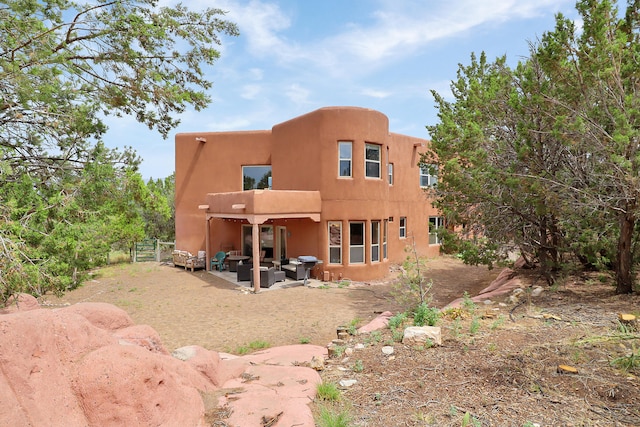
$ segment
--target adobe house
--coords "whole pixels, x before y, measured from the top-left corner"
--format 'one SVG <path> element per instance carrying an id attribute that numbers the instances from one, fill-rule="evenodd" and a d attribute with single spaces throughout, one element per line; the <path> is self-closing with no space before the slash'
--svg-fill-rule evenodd
<path id="1" fill-rule="evenodd" d="M 354 107 L 326 107 L 275 125 L 271 130 L 181 133 L 176 135 L 176 248 L 194 253 L 204 249 L 208 261 L 218 251 L 236 250 L 253 257 L 254 267 L 259 266 L 261 254 L 264 261 L 285 259 L 308 255 L 323 261 L 314 268 L 315 277 L 337 280 L 341 278 L 361 281 L 386 277 L 390 264 L 403 262 L 407 255 L 405 248 L 414 242 L 420 255 L 437 256 L 440 252 L 435 230 L 442 225 L 442 219 L 431 205 L 423 188 L 434 183 L 436 178 L 418 167 L 419 155 L 427 149 L 427 140 L 389 132 L 388 118 L 378 111 Z"/>

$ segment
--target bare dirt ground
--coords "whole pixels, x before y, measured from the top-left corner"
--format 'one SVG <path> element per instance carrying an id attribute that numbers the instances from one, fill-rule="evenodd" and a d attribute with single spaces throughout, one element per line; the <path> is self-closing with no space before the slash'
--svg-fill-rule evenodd
<path id="1" fill-rule="evenodd" d="M 332 403 L 318 402 L 317 407 L 329 404 L 332 411 L 349 413 L 352 426 L 614 426 L 640 426 L 640 334 L 622 330 L 616 322 L 617 312 L 640 314 L 640 296 L 614 296 L 612 286 L 602 282 L 599 275 L 584 275 L 564 279 L 556 289 L 547 289 L 540 297 L 530 298 L 527 293 L 519 305 L 511 303 L 476 306 L 474 310 L 446 316 L 439 322 L 443 332 L 443 346 L 428 348 L 409 347 L 395 341 L 390 330 L 351 337 L 347 345 L 365 344 L 350 356 L 329 360 L 322 381 L 338 383 L 341 379 L 355 379 L 357 384 L 342 389 L 342 400 Z M 137 324 L 148 324 L 158 331 L 169 351 L 193 343 L 212 350 L 235 353 L 258 341 L 274 346 L 307 342 L 324 346 L 336 337 L 336 326 L 354 323 L 364 324 L 383 311 L 399 312 L 388 282 L 353 284 L 343 289 L 334 284 L 326 288 L 297 287 L 246 294 L 227 282 L 203 271 L 192 272 L 155 263 L 112 266 L 98 271 L 90 282 L 60 298 L 47 297 L 46 304 L 71 304 L 82 301 L 109 302 L 126 310 Z M 444 257 L 429 262 L 427 276 L 433 279 L 433 305 L 441 307 L 466 292 L 475 295 L 500 272 L 466 266 L 452 258 Z M 556 367 L 562 363 L 579 369 L 577 374 L 559 374 Z M 381 350 L 386 344 L 394 347 L 393 355 L 384 355 Z M 211 425 L 224 426 L 224 419 Z M 630 369 L 620 367 L 626 362 Z"/>

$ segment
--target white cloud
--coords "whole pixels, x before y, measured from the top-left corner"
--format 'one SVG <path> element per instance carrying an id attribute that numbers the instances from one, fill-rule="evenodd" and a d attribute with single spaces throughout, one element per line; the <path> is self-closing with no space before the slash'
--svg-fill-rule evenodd
<path id="1" fill-rule="evenodd" d="M 308 100 L 310 92 L 308 89 L 304 88 L 298 84 L 292 84 L 285 89 L 285 93 L 286 97 L 296 104 L 308 104 L 310 100 Z"/>
<path id="2" fill-rule="evenodd" d="M 262 87 L 260 85 L 254 84 L 243 85 L 240 95 L 242 98 L 250 100 L 255 99 L 260 92 L 262 91 Z"/>
<path id="3" fill-rule="evenodd" d="M 361 94 L 365 96 L 374 98 L 383 99 L 388 97 L 392 95 L 392 93 L 388 91 L 377 90 L 375 89 L 369 88 L 365 88 L 360 91 Z"/>

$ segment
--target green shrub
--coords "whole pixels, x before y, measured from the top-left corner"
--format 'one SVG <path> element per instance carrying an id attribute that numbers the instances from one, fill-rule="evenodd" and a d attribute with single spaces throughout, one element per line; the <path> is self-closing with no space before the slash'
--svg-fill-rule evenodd
<path id="1" fill-rule="evenodd" d="M 345 409 L 340 410 L 325 406 L 322 406 L 316 419 L 316 425 L 320 427 L 349 427 L 351 424 L 351 416 L 347 410 Z"/>
<path id="2" fill-rule="evenodd" d="M 327 383 L 323 382 L 318 384 L 316 390 L 318 399 L 326 401 L 336 401 L 340 400 L 340 395 L 341 395 L 340 391 L 335 383 Z"/>
<path id="3" fill-rule="evenodd" d="M 388 324 L 390 329 L 393 330 L 397 329 L 403 325 L 407 318 L 407 314 L 405 312 L 397 314 L 390 318 Z"/>
<path id="4" fill-rule="evenodd" d="M 426 303 L 422 303 L 415 309 L 413 318 L 415 326 L 435 326 L 440 318 L 440 310 L 434 307 L 429 307 Z"/>

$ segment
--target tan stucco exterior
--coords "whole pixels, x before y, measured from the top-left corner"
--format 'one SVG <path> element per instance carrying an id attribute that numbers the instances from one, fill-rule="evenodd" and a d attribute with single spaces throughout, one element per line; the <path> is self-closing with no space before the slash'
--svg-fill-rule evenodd
<path id="1" fill-rule="evenodd" d="M 255 230 L 272 227 L 273 242 L 261 243 L 269 246 L 269 258 L 292 257 L 311 254 L 324 262 L 314 270 L 317 275 L 356 280 L 369 280 L 383 277 L 388 273 L 390 264 L 402 262 L 406 257 L 405 247 L 414 241 L 420 255 L 435 256 L 439 254 L 439 245 L 429 245 L 429 217 L 438 216 L 420 185 L 419 154 L 427 149 L 428 141 L 389 132 L 387 116 L 379 112 L 355 107 L 326 107 L 276 125 L 270 130 L 243 132 L 213 132 L 183 133 L 176 135 L 176 248 L 194 253 L 205 249 L 209 258 L 219 250 L 248 250 L 242 234 L 243 225 Z M 243 165 L 271 165 L 272 189 L 243 191 Z M 353 263 L 350 259 L 350 224 L 357 228 L 361 222 L 365 231 L 364 263 Z M 329 221 L 342 223 L 341 262 L 329 262 Z M 376 144 L 380 150 L 380 177 L 365 177 L 365 144 Z M 351 177 L 339 177 L 339 141 L 351 142 Z M 379 222 L 380 232 L 379 261 L 372 261 L 371 222 Z M 407 238 L 399 238 L 400 217 L 405 217 Z M 383 256 L 383 228 L 387 226 L 387 257 Z M 387 163 L 393 163 L 393 185 L 389 185 Z M 281 240 L 286 240 L 286 249 L 279 250 Z"/>

